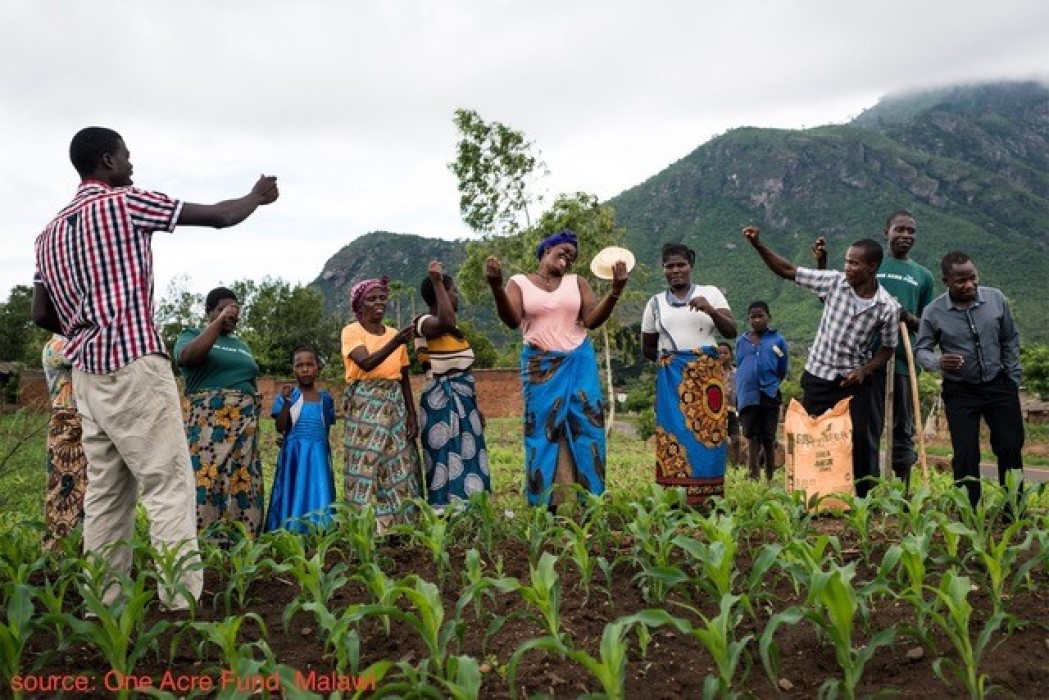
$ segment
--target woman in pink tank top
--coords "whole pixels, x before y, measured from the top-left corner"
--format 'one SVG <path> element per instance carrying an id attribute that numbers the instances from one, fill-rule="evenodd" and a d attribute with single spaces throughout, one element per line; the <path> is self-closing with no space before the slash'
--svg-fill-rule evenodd
<path id="1" fill-rule="evenodd" d="M 553 512 L 564 499 L 564 491 L 553 486 L 577 483 L 596 496 L 604 492 L 606 453 L 603 403 L 596 356 L 586 331 L 601 326 L 610 316 L 629 278 L 624 262 L 614 264 L 611 291 L 599 300 L 585 278 L 569 273 L 577 258 L 578 244 L 574 233 L 565 229 L 543 240 L 537 248 L 538 267 L 535 273 L 513 275 L 504 288 L 501 262 L 493 255 L 486 260 L 486 275 L 501 319 L 509 328 L 522 328 L 524 340 L 521 357 L 521 377 L 525 409 L 524 433 L 526 494 L 530 505 L 547 505 Z"/>

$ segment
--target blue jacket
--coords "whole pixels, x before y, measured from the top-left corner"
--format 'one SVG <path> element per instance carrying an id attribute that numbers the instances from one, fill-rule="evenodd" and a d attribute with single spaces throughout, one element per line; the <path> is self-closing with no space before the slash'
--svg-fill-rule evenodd
<path id="1" fill-rule="evenodd" d="M 752 344 L 749 332 L 740 335 L 736 344 L 737 371 L 736 376 L 736 400 L 737 410 L 741 410 L 748 406 L 760 404 L 762 393 L 770 397 L 775 397 L 779 391 L 781 381 L 786 375 L 788 367 L 788 347 L 784 338 L 775 329 L 767 329 L 757 345 Z"/>

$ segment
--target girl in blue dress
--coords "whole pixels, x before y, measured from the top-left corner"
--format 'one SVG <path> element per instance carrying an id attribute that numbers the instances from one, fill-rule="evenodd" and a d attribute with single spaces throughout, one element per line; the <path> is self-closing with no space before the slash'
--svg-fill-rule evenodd
<path id="1" fill-rule="evenodd" d="M 330 523 L 332 502 L 336 499 L 328 433 L 335 420 L 334 400 L 327 391 L 314 386 L 320 368 L 318 357 L 312 349 L 302 348 L 293 353 L 293 372 L 298 386 L 285 385 L 275 400 L 271 415 L 276 419 L 276 428 L 283 436 L 265 527 L 267 532 L 281 528 L 303 533 L 310 529 L 310 522 L 324 527 Z"/>

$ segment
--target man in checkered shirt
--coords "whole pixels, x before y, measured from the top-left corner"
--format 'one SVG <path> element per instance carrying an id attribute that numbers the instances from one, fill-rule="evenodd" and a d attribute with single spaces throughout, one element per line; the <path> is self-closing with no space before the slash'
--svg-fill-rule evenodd
<path id="1" fill-rule="evenodd" d="M 799 268 L 769 249 L 760 239 L 760 231 L 755 225 L 743 228 L 743 234 L 771 270 L 781 277 L 792 281 L 824 298 L 823 314 L 801 378 L 803 393 L 802 403 L 809 415 L 820 415 L 846 397 L 851 397 L 850 412 L 853 428 L 853 467 L 857 496 L 866 496 L 878 475 L 878 467 L 867 426 L 871 420 L 871 382 L 866 379 L 890 359 L 898 342 L 899 304 L 878 283 L 876 274 L 883 258 L 883 250 L 880 244 L 870 238 L 857 241 L 846 250 L 844 272 Z M 869 348 L 876 335 L 881 341 L 881 348 L 872 355 Z"/>
<path id="2" fill-rule="evenodd" d="M 111 129 L 90 126 L 77 133 L 70 144 L 70 160 L 82 179 L 75 196 L 36 238 L 37 279 L 34 288 L 33 321 L 70 339 L 64 353 L 73 365 L 73 389 L 83 424 L 83 448 L 88 460 L 88 484 L 84 504 L 84 551 L 106 555 L 111 569 L 125 574 L 130 568 L 132 554 L 124 543 L 134 535 L 136 501 L 141 498 L 150 519 L 150 537 L 157 550 L 175 549 L 185 565 L 178 581 L 167 582 L 159 589 L 160 602 L 170 609 L 188 608 L 201 595 L 203 579 L 196 538 L 196 486 L 184 431 L 179 397 L 167 351 L 154 321 L 153 233 L 173 231 L 176 225 L 223 227 L 236 225 L 279 196 L 274 176 L 262 176 L 245 196 L 208 205 L 178 201 L 166 195 L 133 187 L 129 152 L 121 136 Z M 112 604 L 121 593 L 114 580 L 104 592 L 103 603 Z"/>

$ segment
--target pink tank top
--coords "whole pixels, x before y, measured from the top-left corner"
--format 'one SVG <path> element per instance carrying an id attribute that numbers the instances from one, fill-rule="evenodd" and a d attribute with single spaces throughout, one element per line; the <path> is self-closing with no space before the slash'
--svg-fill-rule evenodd
<path id="1" fill-rule="evenodd" d="M 511 277 L 521 291 L 523 306 L 522 330 L 524 342 L 545 350 L 570 351 L 580 346 L 586 338 L 586 330 L 578 321 L 581 304 L 581 298 L 576 274 L 565 275 L 559 287 L 551 293 L 537 286 L 524 275 L 519 274 Z"/>

